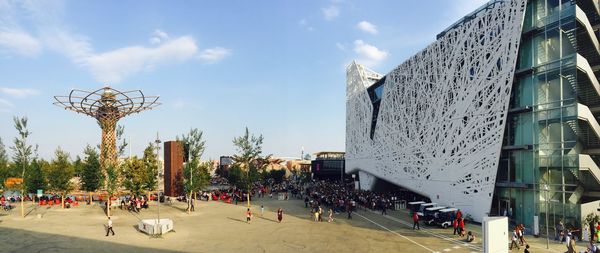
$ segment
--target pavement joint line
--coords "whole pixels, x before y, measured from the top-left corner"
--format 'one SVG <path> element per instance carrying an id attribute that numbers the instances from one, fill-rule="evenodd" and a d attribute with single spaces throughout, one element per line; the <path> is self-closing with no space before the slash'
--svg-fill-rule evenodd
<path id="1" fill-rule="evenodd" d="M 535 248 L 543 250 L 548 251 L 559 253 L 561 253 L 564 251 L 558 251 L 551 249 L 547 249 L 543 247 L 539 247 L 531 245 L 530 246 L 531 248 Z"/>
<path id="2" fill-rule="evenodd" d="M 421 232 L 426 233 L 431 235 L 451 242 L 474 250 L 478 250 L 482 251 L 484 249 L 483 248 L 476 245 L 467 244 L 459 240 L 451 238 L 447 236 L 429 231 L 427 230 L 429 229 L 420 229 Z M 393 221 L 395 221 L 408 227 L 412 226 L 407 222 L 391 216 L 386 215 L 382 217 L 384 217 Z M 376 212 L 372 210 L 367 210 L 372 213 L 377 214 L 380 212 Z"/>
<path id="3" fill-rule="evenodd" d="M 389 229 L 388 228 L 369 219 L 364 216 L 357 213 L 354 214 L 357 215 L 370 222 L 388 231 L 405 239 L 413 243 L 414 244 L 419 246 L 433 253 L 437 252 L 407 237 Z"/>

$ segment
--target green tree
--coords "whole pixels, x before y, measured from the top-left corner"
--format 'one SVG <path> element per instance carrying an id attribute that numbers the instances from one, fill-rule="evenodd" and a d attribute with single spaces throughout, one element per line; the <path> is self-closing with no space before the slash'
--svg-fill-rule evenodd
<path id="1" fill-rule="evenodd" d="M 119 170 L 116 166 L 115 166 L 111 164 L 105 166 L 105 172 L 106 182 L 105 187 L 107 192 L 109 196 L 107 201 L 110 207 L 111 204 L 111 199 L 113 195 L 117 192 L 118 188 L 121 184 L 121 179 L 120 175 Z M 109 209 L 108 207 L 106 212 L 108 217 L 110 217 L 110 208 Z"/>
<path id="2" fill-rule="evenodd" d="M 203 139 L 203 132 L 197 128 L 193 128 L 186 134 L 182 135 L 182 137 L 177 136 L 177 140 L 182 142 L 184 146 L 184 156 L 188 158 L 181 177 L 182 183 L 187 196 L 188 196 L 188 214 L 191 209 L 191 201 L 194 196 L 193 194 L 207 185 L 210 178 L 208 172 L 208 168 L 205 164 L 200 162 L 200 159 L 205 149 L 205 142 Z"/>
<path id="3" fill-rule="evenodd" d="M 286 173 L 285 169 L 281 169 L 279 170 L 271 170 L 269 173 L 269 177 L 273 179 L 276 183 L 280 183 L 282 182 L 284 178 Z"/>
<path id="4" fill-rule="evenodd" d="M 152 191 L 157 189 L 158 183 L 157 179 L 158 169 L 158 161 L 157 157 L 153 143 L 149 143 L 147 147 L 145 148 L 142 160 L 144 164 L 144 168 L 146 171 L 143 185 L 143 189 L 147 191 Z"/>
<path id="5" fill-rule="evenodd" d="M 34 193 L 38 190 L 45 190 L 47 187 L 47 182 L 44 174 L 43 167 L 44 163 L 48 163 L 42 159 L 34 158 L 31 163 L 27 170 L 25 177 L 26 186 L 27 188 L 27 192 Z"/>
<path id="6" fill-rule="evenodd" d="M 79 177 L 81 177 L 84 168 L 84 164 L 80 156 L 78 155 L 77 154 L 75 161 L 73 162 L 74 172 L 74 176 Z"/>
<path id="7" fill-rule="evenodd" d="M 11 149 L 13 152 L 13 159 L 15 171 L 20 169 L 21 173 L 19 173 L 24 180 L 25 176 L 25 173 L 30 163 L 33 152 L 33 146 L 27 143 L 28 138 L 31 133 L 27 128 L 27 122 L 28 122 L 26 117 L 18 118 L 20 117 L 13 117 L 14 126 L 18 133 L 18 137 L 15 137 Z M 24 198 L 21 198 L 21 214 L 23 218 L 25 216 L 24 209 Z M 21 192 L 25 197 L 26 181 L 21 186 Z"/>
<path id="8" fill-rule="evenodd" d="M 0 189 L 4 189 L 4 183 L 6 179 L 10 176 L 10 171 L 8 155 L 7 155 L 5 146 L 2 140 L 2 138 L 0 138 Z"/>
<path id="9" fill-rule="evenodd" d="M 143 160 L 138 158 L 137 156 L 133 156 L 135 157 L 127 158 L 121 165 L 121 172 L 123 180 L 122 183 L 123 187 L 128 190 L 133 194 L 139 197 L 145 187 L 147 178 L 148 171 L 147 170 Z"/>
<path id="10" fill-rule="evenodd" d="M 90 200 L 91 202 L 93 192 L 101 188 L 104 177 L 101 168 L 99 159 L 99 155 L 96 149 L 95 149 L 88 144 L 84 150 L 85 159 L 82 163 L 82 169 L 80 178 L 82 190 L 88 191 Z"/>
<path id="11" fill-rule="evenodd" d="M 245 189 L 246 185 L 245 180 L 245 174 L 242 170 L 238 164 L 234 164 L 228 169 L 227 178 L 229 184 L 238 188 Z"/>
<path id="12" fill-rule="evenodd" d="M 61 193 L 62 204 L 62 208 L 64 208 L 64 200 L 66 195 L 75 188 L 71 180 L 74 173 L 74 168 L 69 159 L 69 154 L 64 151 L 59 147 L 55 152 L 55 157 L 52 161 L 50 165 L 50 170 L 48 174 L 48 180 L 49 188 L 54 191 Z"/>
<path id="13" fill-rule="evenodd" d="M 255 181 L 259 178 L 260 172 L 264 167 L 268 165 L 268 160 L 270 159 L 270 155 L 265 158 L 261 158 L 262 151 L 263 135 L 256 136 L 250 133 L 246 126 L 244 135 L 233 139 L 233 143 L 237 150 L 238 154 L 234 155 L 233 158 L 234 162 L 247 174 L 243 177 L 249 194 L 251 190 L 251 183 Z M 249 208 L 250 206 L 250 197 L 248 193 L 247 200 Z"/>

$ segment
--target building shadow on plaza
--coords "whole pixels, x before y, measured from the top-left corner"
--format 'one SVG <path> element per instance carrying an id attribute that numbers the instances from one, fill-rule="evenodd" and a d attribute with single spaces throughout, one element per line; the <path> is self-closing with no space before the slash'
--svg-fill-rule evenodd
<path id="1" fill-rule="evenodd" d="M 142 247 L 129 245 L 115 242 L 105 241 L 114 238 L 113 236 L 105 237 L 105 234 L 98 234 L 98 240 L 89 239 L 72 236 L 67 236 L 55 234 L 37 232 L 3 227 L 0 231 L 0 238 L 4 238 L 0 242 L 0 252 L 82 252 L 104 252 L 108 253 L 123 252 L 165 253 L 178 252 L 182 251 L 176 251 L 164 250 L 146 247 Z"/>

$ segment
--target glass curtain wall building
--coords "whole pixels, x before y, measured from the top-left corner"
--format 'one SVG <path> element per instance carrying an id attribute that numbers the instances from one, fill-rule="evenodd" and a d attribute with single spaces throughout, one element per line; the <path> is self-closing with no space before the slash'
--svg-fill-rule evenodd
<path id="1" fill-rule="evenodd" d="M 600 133 L 597 118 L 600 114 L 600 89 L 596 75 L 600 67 L 600 48 L 598 42 L 597 27 L 600 23 L 598 11 L 598 1 L 586 0 L 529 0 L 527 4 L 523 24 L 523 28 L 503 143 L 491 213 L 509 216 L 512 220 L 533 227 L 535 216 L 539 217 L 540 227 L 544 227 L 547 214 L 550 228 L 562 219 L 568 226 L 579 226 L 587 213 L 597 208 L 600 189 L 600 171 L 597 165 L 600 160 Z"/>
<path id="2" fill-rule="evenodd" d="M 580 227 L 585 216 L 600 207 L 600 125 L 597 119 L 600 115 L 600 45 L 599 41 L 600 15 L 598 0 L 493 0 L 463 18 L 438 35 L 436 41 L 386 75 L 381 75 L 357 63 L 349 64 L 347 71 L 346 172 L 359 173 L 361 188 L 368 189 L 377 180 L 384 180 L 428 197 L 434 202 L 462 209 L 477 221 L 488 215 L 503 215 L 541 233 L 545 232 L 546 220 L 551 229 L 561 219 L 570 227 Z"/>

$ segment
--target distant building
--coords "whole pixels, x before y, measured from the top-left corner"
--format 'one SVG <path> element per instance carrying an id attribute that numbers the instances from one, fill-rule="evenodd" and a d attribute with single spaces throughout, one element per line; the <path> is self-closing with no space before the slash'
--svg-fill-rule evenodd
<path id="1" fill-rule="evenodd" d="M 341 179 L 350 176 L 345 174 L 345 152 L 319 152 L 315 154 L 316 158 L 311 162 L 311 166 L 310 168 L 314 179 Z"/>
<path id="2" fill-rule="evenodd" d="M 183 160 L 184 162 L 183 146 L 181 142 L 177 141 L 168 141 L 164 143 L 164 194 L 167 196 L 178 196 L 183 194 L 182 186 L 178 182 L 182 175 L 183 171 Z"/>

